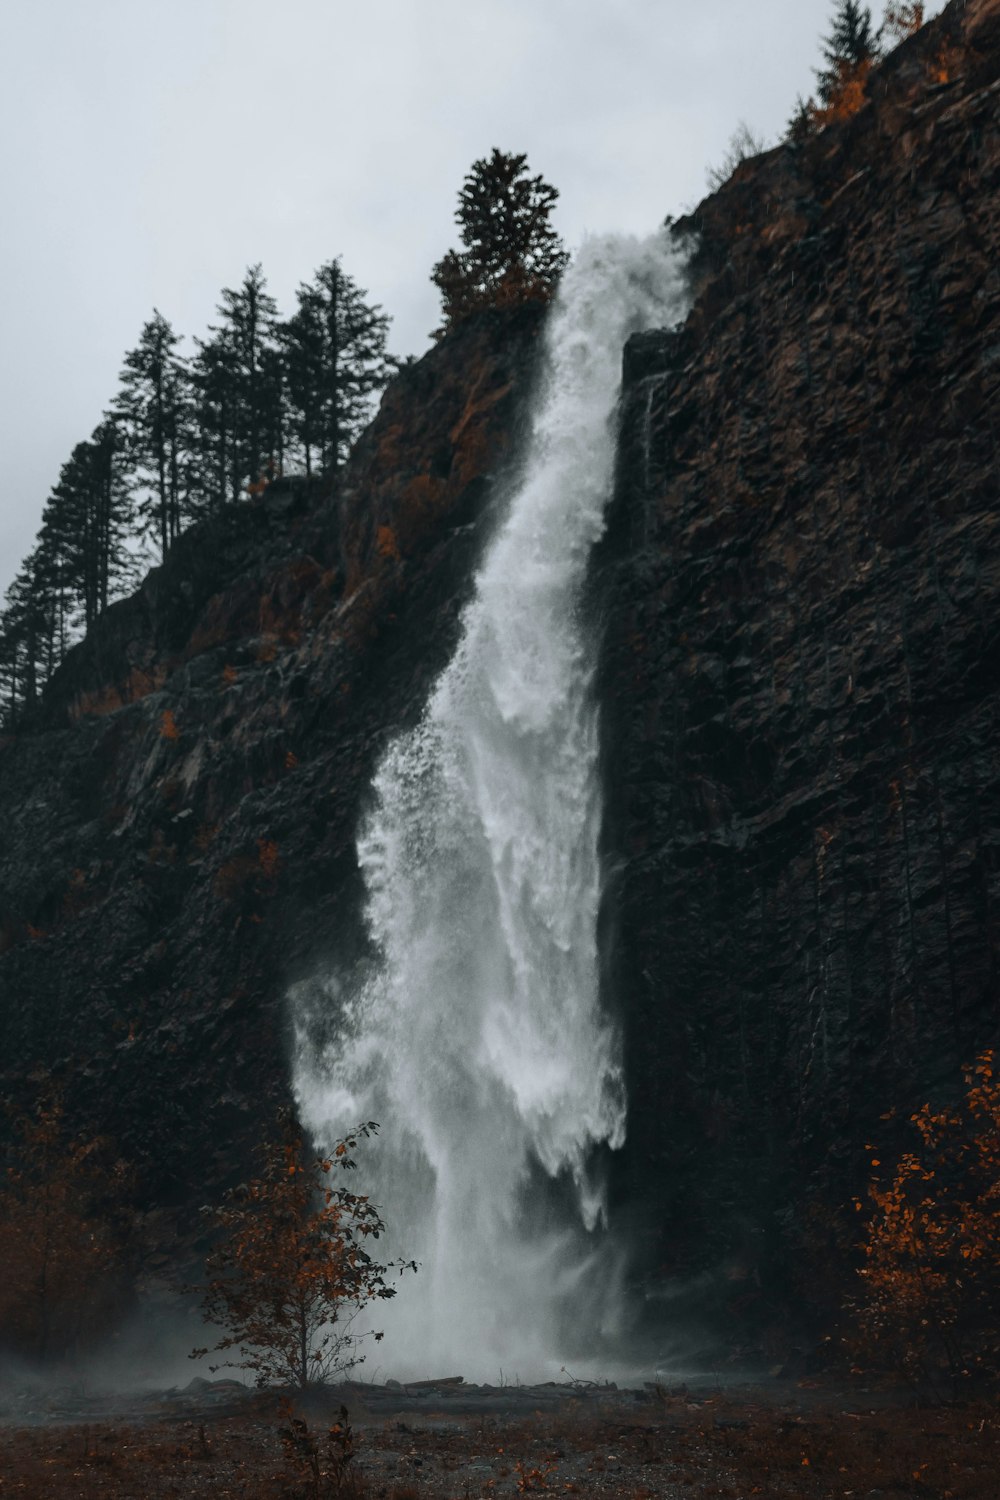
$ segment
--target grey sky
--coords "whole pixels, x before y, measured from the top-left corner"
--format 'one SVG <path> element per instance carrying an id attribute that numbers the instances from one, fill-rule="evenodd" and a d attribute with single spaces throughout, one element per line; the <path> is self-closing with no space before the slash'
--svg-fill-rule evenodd
<path id="1" fill-rule="evenodd" d="M 833 0 L 510 0 L 8 0 L 0 9 L 0 47 L 7 61 L 0 111 L 3 230 L 0 239 L 0 436 L 6 466 L 0 511 L 0 591 L 31 546 L 46 496 L 73 444 L 88 436 L 114 393 L 121 360 L 155 305 L 186 335 L 203 332 L 223 286 L 237 286 L 247 265 L 260 259 L 282 312 L 291 311 L 295 286 L 334 254 L 393 318 L 390 346 L 398 353 L 421 353 L 437 320 L 437 294 L 427 279 L 432 264 L 455 239 L 453 215 L 458 187 L 471 162 L 494 147 L 528 153 L 529 165 L 561 190 L 555 222 L 571 248 L 587 230 L 645 231 L 704 196 L 706 166 L 719 161 L 740 118 L 773 140 L 783 130 L 798 91 L 808 92 Z"/>

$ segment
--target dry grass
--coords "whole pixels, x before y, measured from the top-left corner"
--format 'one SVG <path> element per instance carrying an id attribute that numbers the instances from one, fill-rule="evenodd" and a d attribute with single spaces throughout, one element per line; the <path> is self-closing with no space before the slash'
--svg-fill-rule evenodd
<path id="1" fill-rule="evenodd" d="M 357 1457 L 340 1491 L 324 1477 L 319 1494 L 344 1500 L 481 1500 L 530 1494 L 599 1497 L 609 1500 L 727 1500 L 837 1500 L 875 1496 L 920 1500 L 994 1500 L 1000 1484 L 1000 1422 L 995 1408 L 921 1410 L 848 1408 L 846 1399 L 821 1401 L 816 1409 L 759 1398 L 671 1396 L 641 1404 L 616 1399 L 527 1416 L 452 1417 L 446 1406 L 360 1427 Z M 278 1434 L 280 1415 L 260 1402 L 243 1416 L 161 1423 L 7 1429 L 0 1440 L 0 1496 L 42 1500 L 157 1500 L 161 1497 L 217 1497 L 221 1500 L 311 1500 L 317 1490 L 290 1466 Z M 322 1419 L 309 1417 L 310 1424 L 322 1432 Z"/>

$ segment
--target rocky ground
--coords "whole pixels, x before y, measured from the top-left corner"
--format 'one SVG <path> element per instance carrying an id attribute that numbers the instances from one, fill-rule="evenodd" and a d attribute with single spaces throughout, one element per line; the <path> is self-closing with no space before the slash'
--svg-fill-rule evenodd
<path id="1" fill-rule="evenodd" d="M 144 1397 L 88 1398 L 62 1391 L 5 1403 L 0 1451 L 0 1497 L 99 1497 L 213 1496 L 244 1500 L 293 1500 L 340 1495 L 355 1500 L 471 1500 L 475 1497 L 556 1494 L 646 1500 L 771 1497 L 775 1500 L 826 1500 L 830 1497 L 933 1497 L 937 1500 L 987 1500 L 996 1495 L 1000 1456 L 1000 1422 L 995 1405 L 919 1409 L 886 1392 L 789 1382 L 727 1390 L 646 1387 L 637 1391 L 585 1384 L 498 1388 L 471 1386 L 457 1379 L 406 1386 L 346 1385 L 296 1412 L 303 1426 L 290 1427 L 292 1413 L 273 1392 L 253 1393 L 232 1381 L 204 1382 Z M 342 1403 L 348 1407 L 351 1438 L 327 1442 Z"/>

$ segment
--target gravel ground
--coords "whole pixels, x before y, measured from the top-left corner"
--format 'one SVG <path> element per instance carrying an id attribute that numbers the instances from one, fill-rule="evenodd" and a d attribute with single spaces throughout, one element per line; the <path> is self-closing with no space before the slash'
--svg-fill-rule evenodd
<path id="1" fill-rule="evenodd" d="M 305 1426 L 294 1449 L 281 1440 L 292 1414 L 272 1392 L 252 1394 L 232 1382 L 202 1382 L 186 1389 L 124 1401 L 122 1414 L 92 1412 L 92 1420 L 61 1421 L 56 1410 L 26 1426 L 8 1420 L 0 1436 L 0 1495 L 42 1500 L 208 1496 L 231 1500 L 475 1500 L 528 1494 L 575 1495 L 613 1500 L 742 1500 L 753 1495 L 781 1500 L 850 1500 L 912 1497 L 916 1500 L 996 1500 L 1000 1492 L 1000 1425 L 996 1405 L 919 1411 L 865 1391 L 794 1385 L 719 1393 L 562 1387 L 496 1388 L 434 1383 L 413 1387 L 345 1386 L 296 1409 Z M 344 1446 L 326 1439 L 342 1403 L 348 1406 L 354 1451 L 338 1484 L 335 1462 Z M 315 1445 L 318 1472 L 310 1473 L 309 1448 Z"/>

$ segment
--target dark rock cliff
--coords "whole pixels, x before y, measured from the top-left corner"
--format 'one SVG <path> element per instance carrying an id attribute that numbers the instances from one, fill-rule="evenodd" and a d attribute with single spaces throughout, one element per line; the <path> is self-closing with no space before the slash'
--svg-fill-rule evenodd
<path id="1" fill-rule="evenodd" d="M 814 1283 L 882 1112 L 955 1090 L 962 1064 L 995 1035 L 1000 934 L 1000 564 L 998 518 L 1000 0 L 954 4 L 872 75 L 870 103 L 852 119 L 748 163 L 677 232 L 694 232 L 694 311 L 681 333 L 644 335 L 627 346 L 618 486 L 592 580 L 603 626 L 599 681 L 605 715 L 608 889 L 603 921 L 608 992 L 625 1025 L 631 1129 L 614 1181 L 619 1213 L 646 1246 L 645 1271 L 665 1291 L 699 1277 L 737 1337 L 775 1303 L 781 1275 Z M 289 481 L 191 531 L 131 599 L 116 604 L 58 671 L 34 724 L 0 745 L 0 1083 L 22 1103 L 56 1078 L 77 1123 L 110 1132 L 141 1170 L 149 1200 L 186 1209 L 243 1166 L 262 1117 L 287 1089 L 286 989 L 293 981 L 364 953 L 354 834 L 373 762 L 388 735 L 412 720 L 454 639 L 458 612 L 513 461 L 534 377 L 538 311 L 483 315 L 400 375 L 334 492 Z"/>
<path id="2" fill-rule="evenodd" d="M 955 1093 L 963 1065 L 996 1036 L 1000 942 L 1000 480 L 997 413 L 1000 390 L 1000 5 L 955 5 L 893 55 L 872 79 L 872 101 L 852 120 L 748 163 L 678 231 L 697 233 L 695 310 L 681 333 L 639 336 L 629 344 L 618 491 L 598 570 L 606 622 L 601 677 L 607 730 L 610 989 L 626 1021 L 631 1115 L 622 1201 L 642 1203 L 650 1273 L 663 1282 L 715 1268 L 715 1293 L 732 1326 L 758 1312 L 785 1274 L 806 1284 L 838 1237 L 834 1214 L 863 1180 L 865 1141 L 887 1138 L 882 1112 Z"/>
<path id="3" fill-rule="evenodd" d="M 349 962 L 364 945 L 354 847 L 355 820 L 384 738 L 418 714 L 434 671 L 446 660 L 477 557 L 514 457 L 535 368 L 539 311 L 482 315 L 397 378 L 334 491 L 278 482 L 255 504 L 235 505 L 188 533 L 134 596 L 111 607 L 90 637 L 71 652 L 47 691 L 39 723 L 0 746 L 0 795 L 5 839 L 0 847 L 0 1065 L 5 1093 L 27 1102 L 49 1076 L 64 1089 L 73 1122 L 109 1132 L 139 1169 L 152 1200 L 189 1206 L 242 1166 L 269 1110 L 285 1099 L 289 1073 L 284 999 L 288 984 L 334 957 Z"/>

